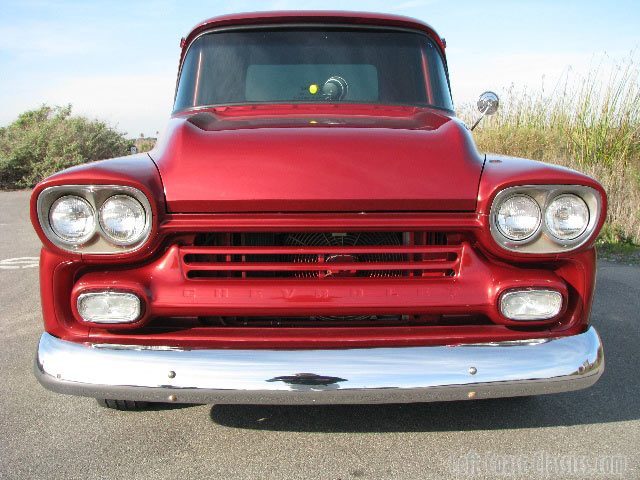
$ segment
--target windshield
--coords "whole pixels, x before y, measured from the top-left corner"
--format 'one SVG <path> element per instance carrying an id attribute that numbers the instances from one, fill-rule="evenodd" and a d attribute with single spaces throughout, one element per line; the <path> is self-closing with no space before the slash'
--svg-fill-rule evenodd
<path id="1" fill-rule="evenodd" d="M 178 111 L 200 106 L 263 103 L 361 103 L 426 106 L 452 110 L 452 103 L 442 58 L 432 41 L 423 34 L 387 30 L 325 29 L 274 29 L 215 32 L 203 35 L 194 41 L 188 51 L 182 69 L 174 109 Z"/>

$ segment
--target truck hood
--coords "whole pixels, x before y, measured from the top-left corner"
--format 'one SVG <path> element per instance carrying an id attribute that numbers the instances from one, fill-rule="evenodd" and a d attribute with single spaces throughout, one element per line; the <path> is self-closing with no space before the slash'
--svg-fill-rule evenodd
<path id="1" fill-rule="evenodd" d="M 331 111 L 327 108 L 306 111 L 290 106 L 265 111 L 258 108 L 221 108 L 173 117 L 164 138 L 150 154 L 159 169 L 165 189 L 167 210 L 177 213 L 279 212 L 445 211 L 474 211 L 483 159 L 478 153 L 467 129 L 457 120 L 430 110 L 413 108 L 368 108 L 347 113 Z"/>

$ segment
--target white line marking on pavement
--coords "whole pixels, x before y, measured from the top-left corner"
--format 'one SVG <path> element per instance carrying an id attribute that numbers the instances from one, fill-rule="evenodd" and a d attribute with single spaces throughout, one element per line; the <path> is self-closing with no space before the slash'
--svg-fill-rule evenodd
<path id="1" fill-rule="evenodd" d="M 12 258 L 0 260 L 0 269 L 9 269 L 32 268 L 37 268 L 39 265 L 39 257 L 18 257 L 16 258 Z"/>

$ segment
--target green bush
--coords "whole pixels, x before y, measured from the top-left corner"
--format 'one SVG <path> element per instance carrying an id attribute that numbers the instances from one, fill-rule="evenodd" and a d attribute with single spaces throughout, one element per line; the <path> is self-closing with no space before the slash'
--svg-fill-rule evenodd
<path id="1" fill-rule="evenodd" d="M 135 143 L 137 150 L 138 153 L 148 152 L 154 148 L 156 141 L 155 139 L 138 139 Z"/>
<path id="2" fill-rule="evenodd" d="M 25 188 L 32 187 L 39 181 L 60 170 L 90 161 L 114 157 L 128 154 L 127 142 L 123 134 L 109 127 L 103 121 L 93 120 L 80 116 L 71 116 L 71 105 L 51 107 L 44 105 L 38 109 L 24 112 L 10 125 L 0 129 L 0 188 Z"/>

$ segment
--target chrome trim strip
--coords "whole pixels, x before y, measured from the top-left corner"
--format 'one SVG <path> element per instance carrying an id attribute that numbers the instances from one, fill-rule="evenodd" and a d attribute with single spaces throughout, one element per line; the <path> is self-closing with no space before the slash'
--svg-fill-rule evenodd
<path id="1" fill-rule="evenodd" d="M 79 344 L 61 340 L 46 333 L 41 336 L 35 366 L 35 376 L 44 387 L 58 392 L 91 397 L 187 403 L 310 404 L 323 404 L 419 402 L 487 398 L 563 392 L 589 387 L 596 382 L 605 369 L 601 340 L 592 326 L 584 334 L 541 340 L 446 346 L 316 350 L 219 350 L 138 348 L 134 350 L 116 346 Z"/>

